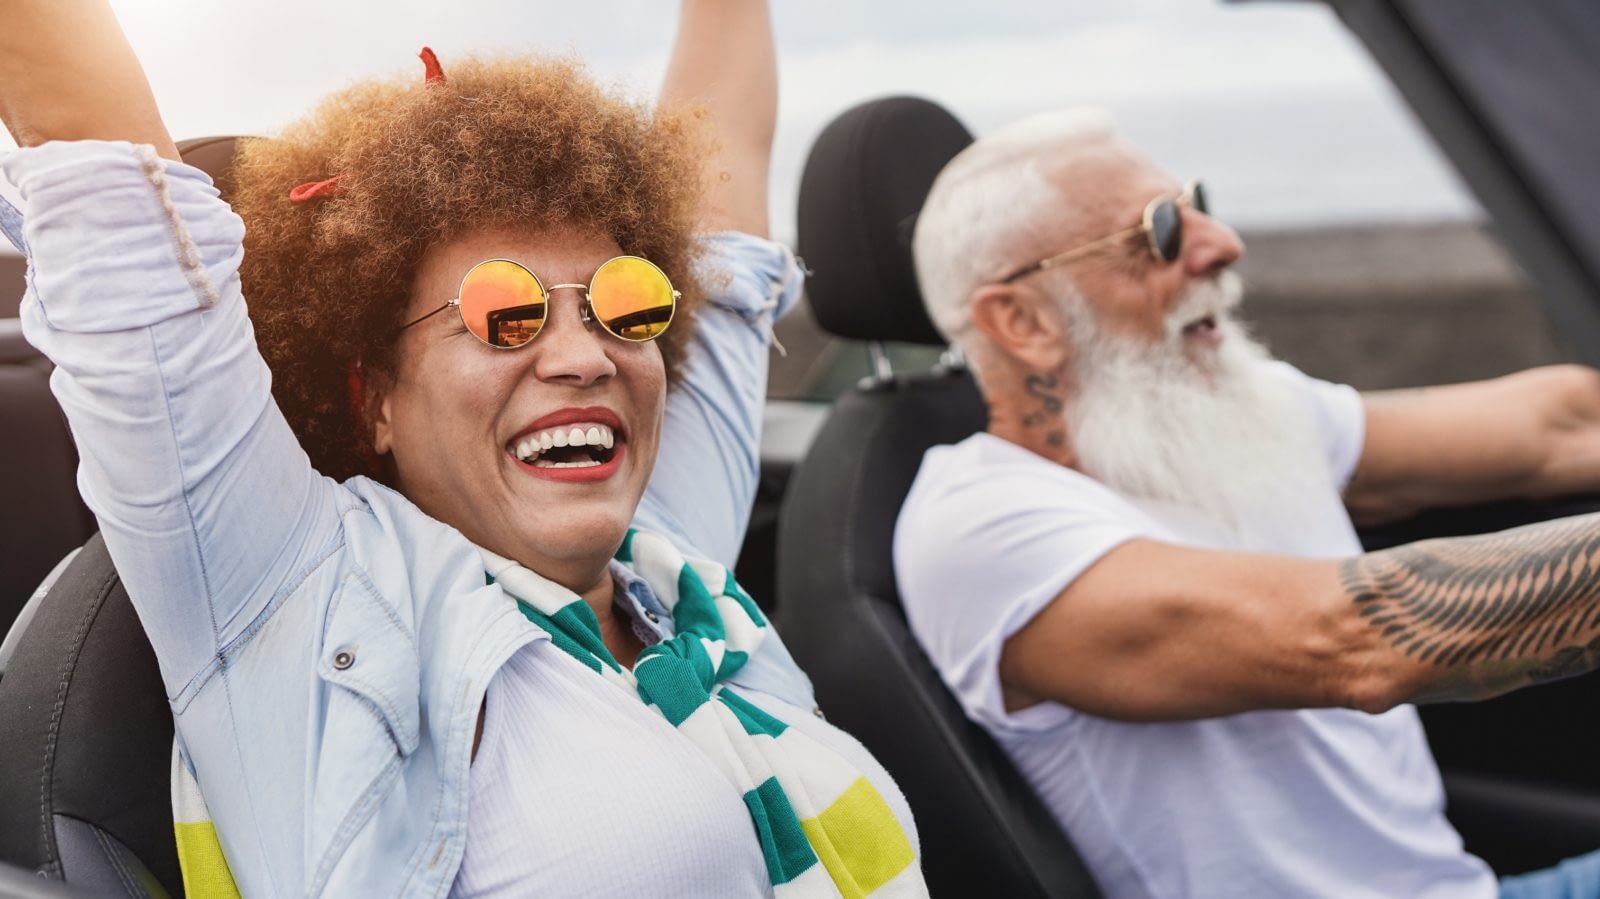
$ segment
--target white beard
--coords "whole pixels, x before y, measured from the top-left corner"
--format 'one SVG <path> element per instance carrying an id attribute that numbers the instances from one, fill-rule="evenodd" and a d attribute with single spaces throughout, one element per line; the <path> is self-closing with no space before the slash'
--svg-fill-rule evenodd
<path id="1" fill-rule="evenodd" d="M 1267 367 L 1270 355 L 1230 316 L 1242 293 L 1236 274 L 1225 272 L 1215 280 L 1196 282 L 1167 318 L 1163 341 L 1109 334 L 1094 325 L 1093 313 L 1081 299 L 1068 303 L 1077 362 L 1072 403 L 1064 413 L 1082 471 L 1130 498 L 1187 508 L 1233 537 L 1285 525 L 1278 500 L 1287 484 L 1329 478 L 1307 413 Z M 1222 338 L 1220 346 L 1188 345 L 1183 326 L 1210 314 Z"/>

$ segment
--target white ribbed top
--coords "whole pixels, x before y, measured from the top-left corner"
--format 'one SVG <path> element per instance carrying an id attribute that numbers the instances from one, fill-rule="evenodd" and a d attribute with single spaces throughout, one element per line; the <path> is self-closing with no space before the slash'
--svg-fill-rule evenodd
<path id="1" fill-rule="evenodd" d="M 472 767 L 467 848 L 451 896 L 672 896 L 699 897 L 768 895 L 772 892 L 749 813 L 740 795 L 692 743 L 656 712 L 543 639 L 521 649 L 496 675 L 488 688 L 483 739 Z M 874 783 L 916 845 L 909 808 L 894 783 L 858 742 L 810 713 L 766 694 L 740 689 L 738 694 L 844 756 Z"/>

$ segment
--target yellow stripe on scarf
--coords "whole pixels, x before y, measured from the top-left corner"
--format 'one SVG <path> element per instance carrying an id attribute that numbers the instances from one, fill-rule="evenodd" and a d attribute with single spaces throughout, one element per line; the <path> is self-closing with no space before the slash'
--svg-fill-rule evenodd
<path id="1" fill-rule="evenodd" d="M 191 899 L 239 899 L 240 896 L 223 853 L 213 824 L 208 821 L 195 822 L 175 822 L 174 827 L 185 895 Z"/>
<path id="2" fill-rule="evenodd" d="M 829 807 L 813 818 L 802 820 L 801 825 L 811 845 L 845 899 L 865 897 L 892 879 L 916 860 L 913 849 L 889 806 L 864 775 L 856 779 Z"/>

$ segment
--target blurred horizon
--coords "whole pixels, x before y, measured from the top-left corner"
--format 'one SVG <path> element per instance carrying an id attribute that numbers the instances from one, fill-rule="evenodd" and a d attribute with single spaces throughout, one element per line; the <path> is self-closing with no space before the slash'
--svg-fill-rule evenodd
<path id="1" fill-rule="evenodd" d="M 1138 0 L 1076 5 L 997 0 L 978 8 L 964 4 L 817 0 L 773 4 L 780 68 L 780 108 L 772 171 L 773 236 L 792 241 L 795 195 L 806 151 L 817 132 L 840 111 L 870 97 L 909 92 L 942 102 L 978 134 L 1028 114 L 1075 104 L 1108 108 L 1126 135 L 1178 178 L 1203 177 L 1220 216 L 1247 229 L 1480 219 L 1481 212 L 1382 74 L 1329 10 L 1317 3 L 1220 4 L 1209 0 Z M 451 5 L 403 0 L 379 6 L 286 0 L 268 7 L 222 7 L 193 0 L 112 0 L 175 137 L 273 133 L 332 91 L 371 75 L 422 73 L 414 54 L 426 43 L 437 51 L 445 68 L 467 53 L 557 53 L 581 57 L 597 80 L 635 98 L 649 98 L 657 88 L 676 24 L 677 3 L 598 0 L 577 8 L 544 0 L 516 5 L 499 0 Z M 15 199 L 16 191 L 0 179 L 0 195 Z M 0 154 L 15 146 L 0 134 Z"/>

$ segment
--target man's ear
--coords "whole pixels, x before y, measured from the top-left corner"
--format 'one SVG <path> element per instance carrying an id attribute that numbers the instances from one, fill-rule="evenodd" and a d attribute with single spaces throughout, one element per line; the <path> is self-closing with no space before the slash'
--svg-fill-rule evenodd
<path id="1" fill-rule="evenodd" d="M 1038 371 L 1056 370 L 1067 362 L 1070 344 L 1064 315 L 1040 293 L 1018 285 L 988 284 L 977 289 L 969 300 L 973 325 L 994 345 L 1027 369 Z"/>

